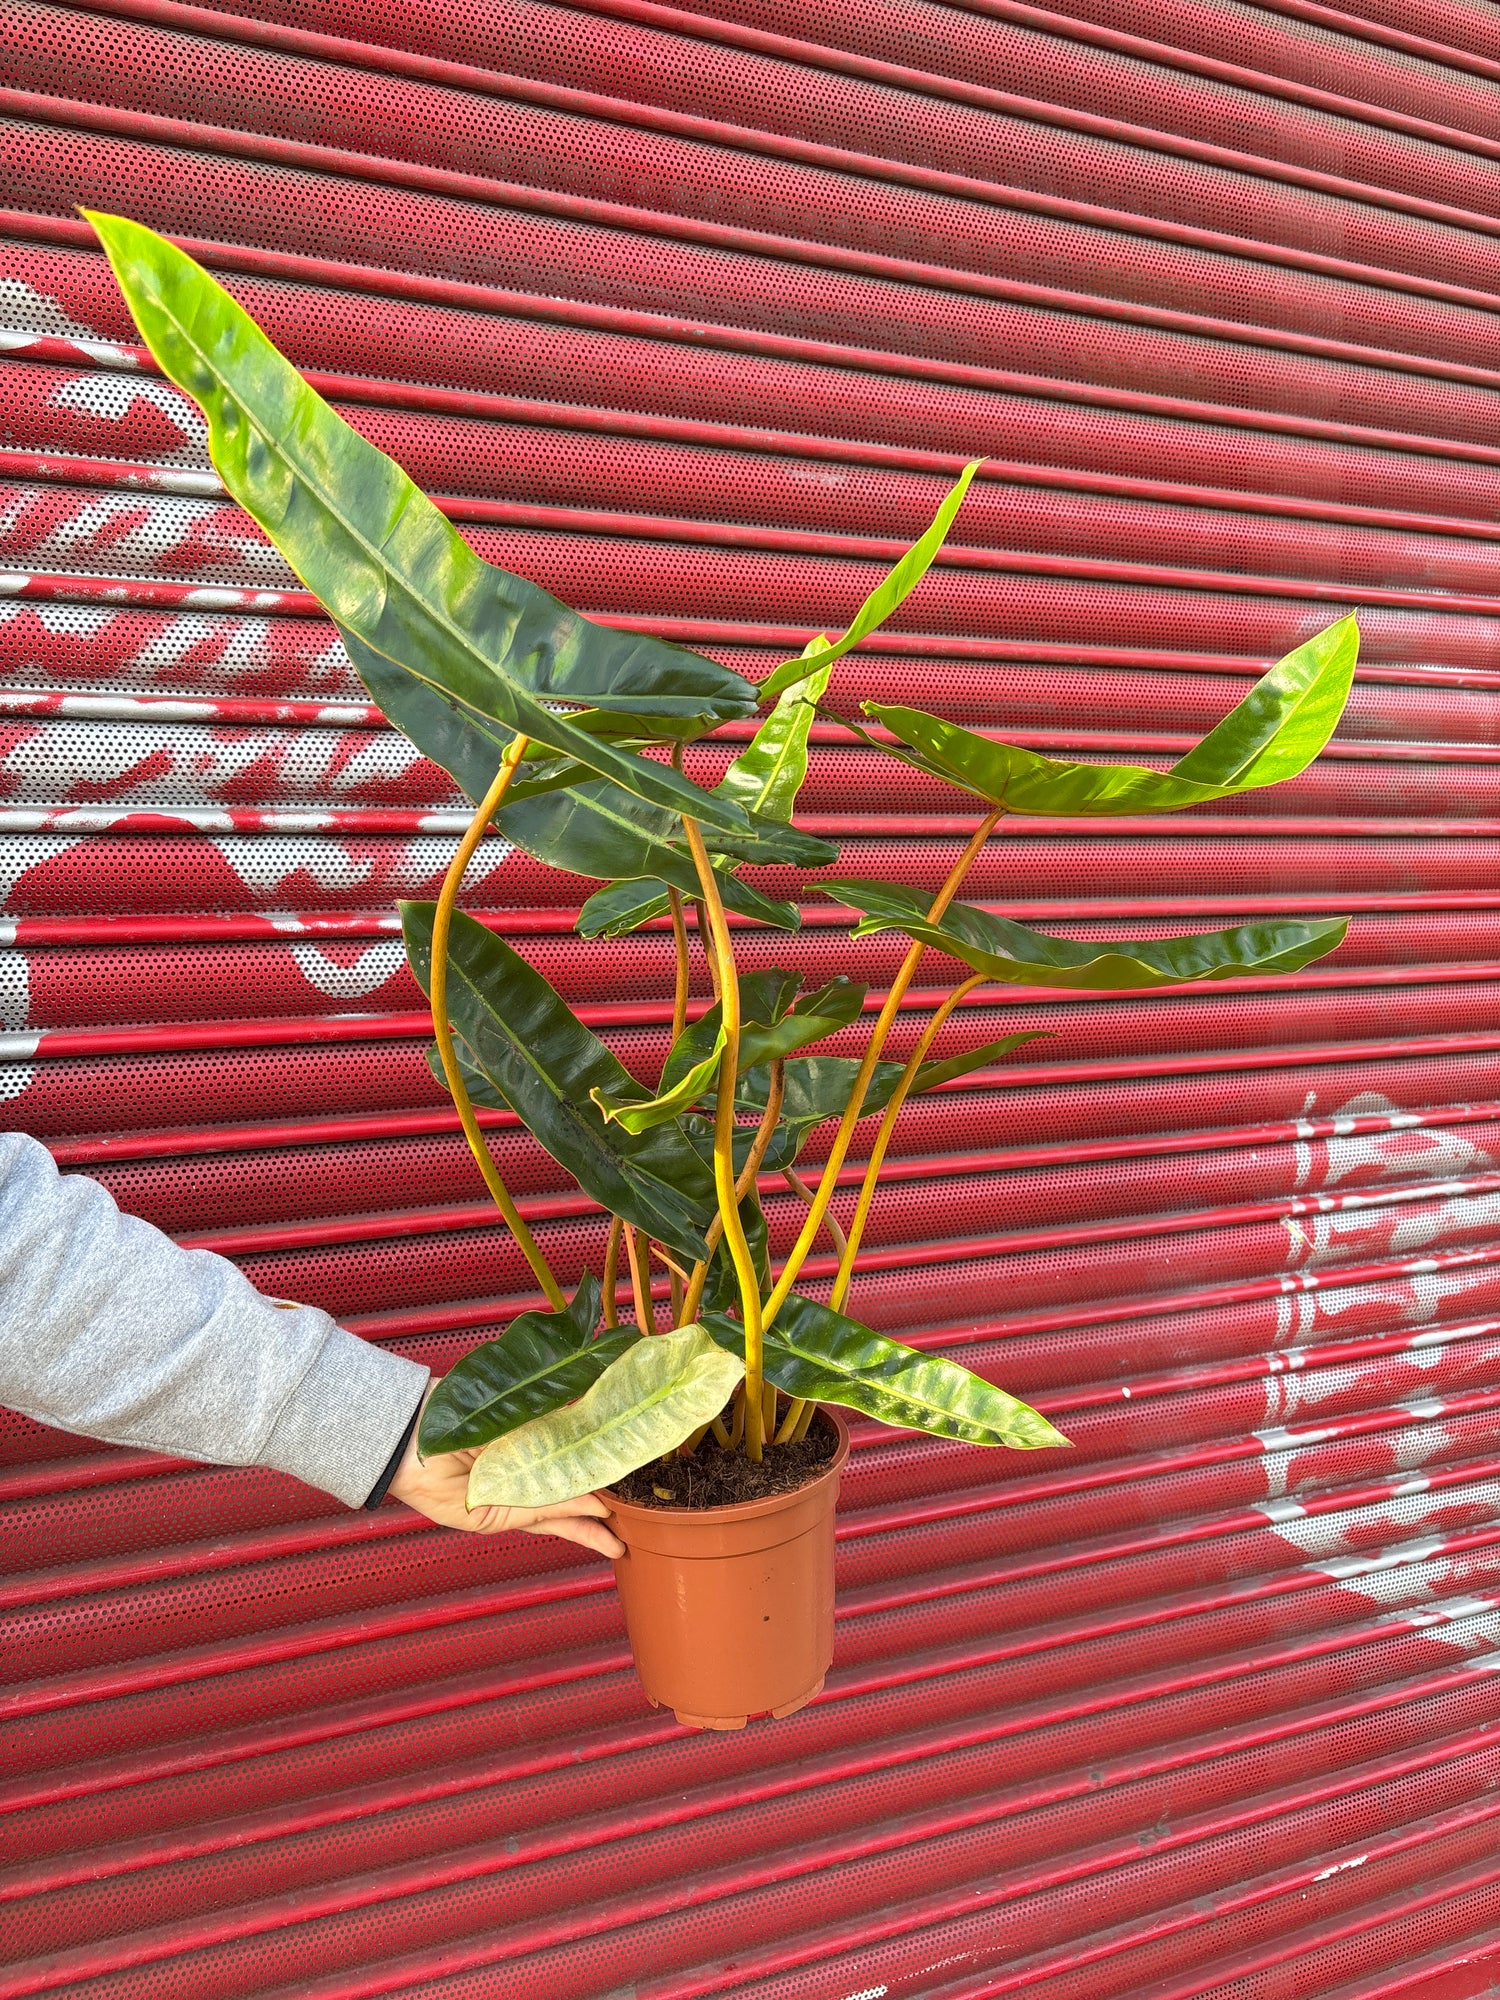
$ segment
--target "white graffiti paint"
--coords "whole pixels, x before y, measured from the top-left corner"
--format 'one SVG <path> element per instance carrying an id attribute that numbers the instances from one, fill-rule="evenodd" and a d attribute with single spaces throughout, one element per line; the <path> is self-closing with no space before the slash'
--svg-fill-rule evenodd
<path id="1" fill-rule="evenodd" d="M 254 729 L 196 724 L 166 715 L 99 717 L 95 711 L 85 720 L 62 715 L 35 720 L 16 733 L 0 764 L 7 780 L 4 795 L 14 802 L 139 798 L 166 805 L 230 805 L 246 773 L 257 773 L 257 790 L 270 793 L 275 803 L 365 804 L 355 793 L 380 790 L 399 783 L 423 760 L 412 744 L 394 732 L 320 728 Z M 462 794 L 453 788 L 447 797 L 462 804 Z"/>
<path id="2" fill-rule="evenodd" d="M 24 951 L 6 950 L 0 953 L 0 1028 L 11 1030 L 25 1029 L 29 1024 L 29 959 Z"/>
<path id="3" fill-rule="evenodd" d="M 1363 1544 L 1375 1538 L 1376 1529 L 1398 1538 L 1391 1546 L 1401 1546 L 1399 1539 L 1437 1516 L 1450 1516 L 1460 1509 L 1476 1518 L 1500 1517 L 1500 1480 L 1482 1480 L 1432 1493 L 1430 1481 L 1424 1478 L 1412 1483 L 1417 1489 L 1374 1505 L 1325 1514 L 1310 1514 L 1300 1506 L 1290 1513 L 1276 1511 L 1288 1503 L 1259 1503 L 1258 1508 L 1276 1529 L 1279 1537 L 1311 1559 L 1330 1560 L 1350 1554 L 1349 1538 L 1353 1533 Z"/>
<path id="4" fill-rule="evenodd" d="M 96 329 L 71 319 L 57 300 L 17 278 L 0 278 L 0 325 L 34 337 L 47 336 L 94 342 L 101 339 Z"/>
<path id="5" fill-rule="evenodd" d="M 164 416 L 182 434 L 183 444 L 170 455 L 178 460 L 190 455 L 193 463 L 207 466 L 208 427 L 196 405 L 166 382 L 147 377 L 103 373 L 75 376 L 63 384 L 51 399 L 58 409 L 75 409 L 110 423 L 125 422 L 137 402 L 147 403 Z"/>
<path id="6" fill-rule="evenodd" d="M 1493 1596 L 1468 1595 L 1417 1607 L 1384 1612 L 1377 1621 L 1394 1627 L 1415 1626 L 1437 1642 L 1480 1657 L 1471 1663 L 1480 1671 L 1500 1669 L 1500 1653 L 1492 1650 L 1500 1645 L 1500 1605 Z"/>
<path id="7" fill-rule="evenodd" d="M 50 635 L 68 639 L 96 634 L 104 630 L 117 615 L 113 609 L 81 605 L 65 605 L 42 602 L 25 605 L 8 602 L 0 604 L 0 622 L 28 618 L 33 619 Z"/>
<path id="8" fill-rule="evenodd" d="M 0 837 L 0 904 L 6 899 L 23 877 L 33 870 L 69 851 L 80 843 L 77 836 L 45 834 L 25 837 L 7 838 Z"/>
<path id="9" fill-rule="evenodd" d="M 1314 1875 L 1312 1879 L 1314 1883 L 1325 1881 L 1342 1873 L 1364 1866 L 1369 1858 L 1368 1853 L 1361 1853 L 1329 1865 Z"/>
<path id="10" fill-rule="evenodd" d="M 28 1062 L 0 1061 L 0 1103 L 15 1101 L 24 1095 L 31 1085 L 35 1072 L 35 1065 Z"/>
<path id="11" fill-rule="evenodd" d="M 1276 1348 L 1294 1348 L 1325 1338 L 1339 1336 L 1338 1320 L 1346 1313 L 1361 1312 L 1377 1301 L 1386 1319 L 1395 1324 L 1426 1326 L 1438 1320 L 1450 1299 L 1460 1298 L 1473 1287 L 1475 1274 L 1461 1270 L 1444 1271 L 1431 1268 L 1417 1268 L 1383 1286 L 1328 1287 L 1322 1290 L 1280 1294 L 1275 1303 L 1277 1319 Z"/>
<path id="12" fill-rule="evenodd" d="M 74 493 L 66 519 L 51 518 L 45 534 L 37 535 L 32 523 L 37 515 L 53 512 L 55 491 L 32 485 L 9 486 L 0 505 L 0 540 L 18 535 L 27 557 L 36 568 L 102 568 L 110 572 L 157 573 L 188 549 L 196 572 L 212 566 L 222 582 L 296 587 L 298 581 L 277 551 L 254 532 L 250 520 L 235 509 L 211 501 L 175 496 L 90 491 Z"/>
<path id="13" fill-rule="evenodd" d="M 1447 1423 L 1425 1421 L 1441 1413 L 1443 1405 L 1430 1401 L 1391 1405 L 1412 1420 L 1383 1434 L 1382 1445 L 1389 1454 L 1389 1470 L 1410 1472 L 1451 1450 L 1452 1441 Z M 1286 1497 L 1292 1468 L 1299 1455 L 1316 1446 L 1334 1441 L 1341 1435 L 1338 1425 L 1324 1427 L 1272 1428 L 1252 1433 L 1264 1452 L 1263 1469 L 1267 1500 L 1278 1501 Z"/>
<path id="14" fill-rule="evenodd" d="M 315 838 L 298 840 L 250 836 L 213 837 L 212 844 L 244 886 L 260 896 L 279 890 L 295 873 L 305 873 L 323 890 L 353 890 L 373 878 L 373 861 L 350 853 L 338 842 Z"/>
<path id="15" fill-rule="evenodd" d="M 292 946 L 292 957 L 310 985 L 328 997 L 349 1000 L 367 997 L 383 986 L 402 969 L 406 962 L 404 946 L 399 940 L 379 940 L 364 950 L 352 964 L 340 965 L 328 957 L 323 949 L 313 943 L 297 943 Z"/>

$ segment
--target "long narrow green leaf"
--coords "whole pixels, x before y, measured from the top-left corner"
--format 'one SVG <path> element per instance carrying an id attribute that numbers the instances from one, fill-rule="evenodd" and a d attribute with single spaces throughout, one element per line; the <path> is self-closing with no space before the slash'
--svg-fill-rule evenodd
<path id="1" fill-rule="evenodd" d="M 1065 762 L 985 737 L 917 709 L 866 702 L 863 711 L 880 722 L 907 747 L 903 751 L 857 730 L 865 741 L 1018 815 L 1073 817 L 1158 813 L 1211 802 L 1294 777 L 1320 754 L 1347 702 L 1358 651 L 1357 622 L 1351 617 L 1336 622 L 1274 666 L 1215 729 L 1165 773 L 1138 766 Z"/>
<path id="2" fill-rule="evenodd" d="M 731 763 L 715 792 L 738 801 L 749 812 L 789 824 L 797 793 L 806 775 L 808 738 L 817 703 L 826 689 L 830 667 L 785 692 L 746 750 Z M 580 936 L 618 938 L 668 913 L 669 901 L 666 882 L 645 878 L 613 881 L 588 899 L 575 925 Z M 723 856 L 714 856 L 714 866 L 727 907 L 747 915 L 759 914 L 746 906 L 746 895 Z M 778 927 L 796 930 L 801 922 L 795 905 L 781 905 L 787 917 Z M 691 894 L 695 890 L 678 878 L 673 885 Z"/>
<path id="3" fill-rule="evenodd" d="M 608 1486 L 673 1449 L 719 1413 L 744 1375 L 744 1361 L 718 1344 L 697 1324 L 636 1341 L 604 1371 L 577 1403 L 533 1420 L 496 1439 L 481 1452 L 470 1474 L 468 1505 L 543 1506 Z"/>
<path id="4" fill-rule="evenodd" d="M 817 705 L 826 692 L 834 664 L 831 660 L 785 690 L 749 745 L 733 760 L 715 790 L 717 796 L 733 799 L 749 813 L 786 823 L 791 821 L 797 795 L 806 777 L 810 731 Z M 830 645 L 825 637 L 813 642 L 821 651 Z"/>
<path id="5" fill-rule="evenodd" d="M 1036 1040 L 1051 1038 L 1051 1031 L 1031 1031 L 1007 1036 L 940 1061 L 927 1062 L 919 1066 L 909 1094 L 916 1095 L 995 1063 L 1018 1048 Z"/>
<path id="6" fill-rule="evenodd" d="M 866 990 L 840 975 L 820 989 L 789 1004 L 800 975 L 776 971 L 749 976 L 742 983 L 741 1072 L 783 1058 L 838 1031 L 858 1019 Z M 722 1008 L 717 1002 L 679 1036 L 664 1066 L 662 1081 L 664 1089 L 706 1058 L 712 1048 L 721 1045 Z M 781 1005 L 771 1012 L 759 998 L 754 981 L 783 981 Z"/>
<path id="7" fill-rule="evenodd" d="M 595 1087 L 623 1097 L 638 1086 L 610 1051 L 581 1023 L 547 981 L 501 939 L 460 912 L 455 914 L 450 938 L 448 996 L 449 1017 L 467 1055 L 501 1102 L 514 1110 L 541 1145 L 602 1207 L 636 1225 L 692 1262 L 706 1254 L 703 1234 L 715 1209 L 712 1175 L 681 1128 L 669 1122 L 637 1136 L 607 1123 L 588 1093 Z M 433 904 L 403 903 L 400 907 L 410 963 L 425 991 L 429 988 Z M 476 1090 L 475 1102 L 490 1101 Z"/>
<path id="8" fill-rule="evenodd" d="M 586 1273 L 570 1306 L 562 1313 L 529 1312 L 516 1317 L 500 1338 L 482 1343 L 440 1378 L 423 1408 L 418 1446 L 424 1457 L 481 1447 L 516 1427 L 576 1400 L 641 1334 L 632 1326 L 594 1339 L 601 1303 L 599 1280 Z"/>
<path id="9" fill-rule="evenodd" d="M 1029 1449 L 1066 1445 L 1070 1442 L 1038 1412 L 959 1365 L 936 1354 L 918 1352 L 793 1291 L 764 1335 L 765 1377 L 790 1397 L 848 1407 L 889 1425 L 979 1445 Z M 731 1354 L 742 1353 L 743 1328 L 721 1314 L 707 1313 L 702 1325 Z"/>
<path id="10" fill-rule="evenodd" d="M 388 720 L 453 777 L 475 801 L 484 796 L 501 752 L 511 738 L 512 731 L 463 705 L 376 650 L 346 627 L 341 632 L 342 643 L 362 681 Z M 676 718 L 639 713 L 605 716 L 601 710 L 571 711 L 570 727 L 594 735 L 655 740 L 677 734 L 698 734 L 717 725 L 717 717 L 705 713 L 712 703 L 682 704 L 689 712 Z M 579 780 L 595 774 L 570 758 L 553 758 L 556 769 L 574 769 Z M 530 661 L 513 662 L 517 678 L 526 686 Z"/>
<path id="11" fill-rule="evenodd" d="M 251 514 L 340 629 L 464 706 L 566 756 L 670 812 L 692 812 L 705 826 L 744 835 L 750 823 L 740 806 L 703 792 L 663 764 L 630 754 L 548 710 L 541 696 L 566 698 L 580 681 L 593 684 L 596 701 L 609 692 L 666 690 L 674 672 L 701 680 L 711 670 L 679 650 L 591 624 L 536 586 L 483 562 L 401 469 L 336 415 L 220 285 L 166 239 L 127 219 L 87 211 L 146 344 L 167 376 L 205 409 L 211 459 L 234 499 Z M 593 649 L 600 670 L 578 664 Z"/>
<path id="12" fill-rule="evenodd" d="M 1102 991 L 1125 990 L 1295 970 L 1334 949 L 1345 937 L 1349 919 L 1270 921 L 1223 931 L 1162 939 L 1086 940 L 1054 937 L 961 903 L 951 904 L 940 923 L 928 922 L 924 900 L 904 887 L 869 881 L 828 879 L 819 885 L 827 894 L 863 912 L 853 936 L 896 929 L 1000 982 Z"/>
<path id="13" fill-rule="evenodd" d="M 841 976 L 793 1005 L 801 975 L 777 968 L 746 975 L 741 982 L 741 1065 L 746 1069 L 774 1059 L 830 1034 L 857 1016 L 865 989 L 853 987 Z M 644 1099 L 637 1090 L 628 1100 L 596 1090 L 591 1095 L 606 1117 L 638 1132 L 690 1109 L 713 1085 L 724 1045 L 721 1006 L 717 1003 L 678 1037 L 664 1065 L 658 1094 Z"/>
<path id="14" fill-rule="evenodd" d="M 688 849 L 670 838 L 668 817 L 613 784 L 592 781 L 565 790 L 546 792 L 504 806 L 494 819 L 497 829 L 528 853 L 550 866 L 587 877 L 668 881 L 689 897 L 699 892 L 698 878 Z M 716 871 L 727 907 L 777 928 L 796 929 L 801 916 L 795 905 L 774 902 L 726 871 Z M 830 847 L 822 858 L 838 853 Z"/>
<path id="15" fill-rule="evenodd" d="M 813 652 L 810 648 L 799 657 L 782 663 L 758 687 L 759 700 L 763 704 L 849 651 L 896 610 L 925 575 L 942 546 L 981 460 L 967 465 L 922 537 L 905 553 L 875 590 L 870 593 L 841 637 L 823 650 Z"/>
<path id="16" fill-rule="evenodd" d="M 708 1055 L 689 1069 L 669 1088 L 652 1098 L 631 1100 L 612 1095 L 595 1087 L 589 1095 L 608 1121 L 617 1123 L 632 1133 L 639 1133 L 666 1122 L 692 1107 L 709 1087 L 717 1071 L 724 1043 L 722 1026 Z"/>
<path id="17" fill-rule="evenodd" d="M 611 881 L 590 896 L 580 910 L 575 926 L 578 935 L 586 939 L 615 939 L 632 933 L 647 923 L 667 915 L 670 907 L 667 885 L 656 878 Z M 726 876 L 716 871 L 723 892 Z"/>

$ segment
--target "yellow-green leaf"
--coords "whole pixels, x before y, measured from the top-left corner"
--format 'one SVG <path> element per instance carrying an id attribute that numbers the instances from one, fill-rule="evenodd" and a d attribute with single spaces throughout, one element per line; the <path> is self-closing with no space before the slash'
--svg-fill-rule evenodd
<path id="1" fill-rule="evenodd" d="M 979 1445 L 1028 1449 L 1066 1445 L 1070 1442 L 1041 1414 L 943 1355 L 916 1351 L 794 1291 L 764 1335 L 765 1376 L 789 1396 L 852 1408 L 886 1424 Z M 743 1331 L 737 1322 L 716 1314 L 704 1314 L 704 1324 L 732 1355 L 742 1351 Z"/>
<path id="2" fill-rule="evenodd" d="M 589 1094 L 608 1122 L 613 1122 L 636 1134 L 668 1121 L 695 1104 L 707 1089 L 717 1070 L 725 1039 L 722 1025 L 709 1055 L 694 1065 L 670 1088 L 656 1097 L 644 1100 L 629 1099 L 594 1087 Z"/>
<path id="3" fill-rule="evenodd" d="M 1355 618 L 1347 616 L 1306 642 L 1265 674 L 1223 722 L 1164 773 L 1140 766 L 1062 761 L 981 735 L 918 709 L 866 702 L 863 711 L 885 725 L 905 748 L 900 750 L 858 731 L 869 743 L 1018 815 L 1071 817 L 1158 813 L 1216 801 L 1293 777 L 1311 763 L 1327 742 L 1347 701 L 1359 647 Z"/>
<path id="4" fill-rule="evenodd" d="M 498 1438 L 481 1452 L 470 1473 L 467 1504 L 539 1507 L 612 1485 L 631 1471 L 667 1453 L 719 1413 L 744 1375 L 744 1360 L 719 1346 L 700 1325 L 690 1325 L 674 1332 L 640 1339 L 610 1366 L 576 1404 L 530 1421 Z"/>
<path id="5" fill-rule="evenodd" d="M 782 663 L 759 685 L 758 698 L 762 704 L 832 663 L 862 640 L 896 610 L 930 568 L 942 546 L 981 460 L 969 463 L 940 506 L 930 527 L 906 553 L 862 604 L 848 628 L 837 641 L 815 650 L 816 640 L 800 657 Z"/>

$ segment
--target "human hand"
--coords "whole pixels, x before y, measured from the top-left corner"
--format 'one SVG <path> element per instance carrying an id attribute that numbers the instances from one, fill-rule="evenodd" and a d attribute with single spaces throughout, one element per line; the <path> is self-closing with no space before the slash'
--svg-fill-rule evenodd
<path id="1" fill-rule="evenodd" d="M 437 1524 L 463 1531 L 489 1534 L 510 1530 L 568 1540 L 613 1560 L 625 1553 L 624 1546 L 605 1524 L 610 1516 L 606 1504 L 591 1493 L 536 1509 L 485 1505 L 469 1511 L 466 1502 L 468 1475 L 479 1451 L 463 1450 L 429 1457 L 425 1462 L 419 1457 L 414 1433 L 387 1491 L 392 1495 Z"/>

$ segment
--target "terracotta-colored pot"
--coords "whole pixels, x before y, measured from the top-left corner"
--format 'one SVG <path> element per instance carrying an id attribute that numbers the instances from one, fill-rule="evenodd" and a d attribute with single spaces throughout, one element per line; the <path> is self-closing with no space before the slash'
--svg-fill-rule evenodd
<path id="1" fill-rule="evenodd" d="M 701 1728 L 740 1729 L 752 1715 L 789 1715 L 819 1693 L 832 1658 L 834 1618 L 834 1518 L 841 1470 L 849 1450 L 848 1430 L 836 1411 L 821 1411 L 838 1431 L 838 1450 L 818 1477 L 792 1492 L 727 1507 L 696 1509 L 641 1506 L 605 1492 L 613 1528 L 628 1550 L 614 1565 L 639 1679 L 651 1703 L 672 1708 L 681 1722 Z"/>

